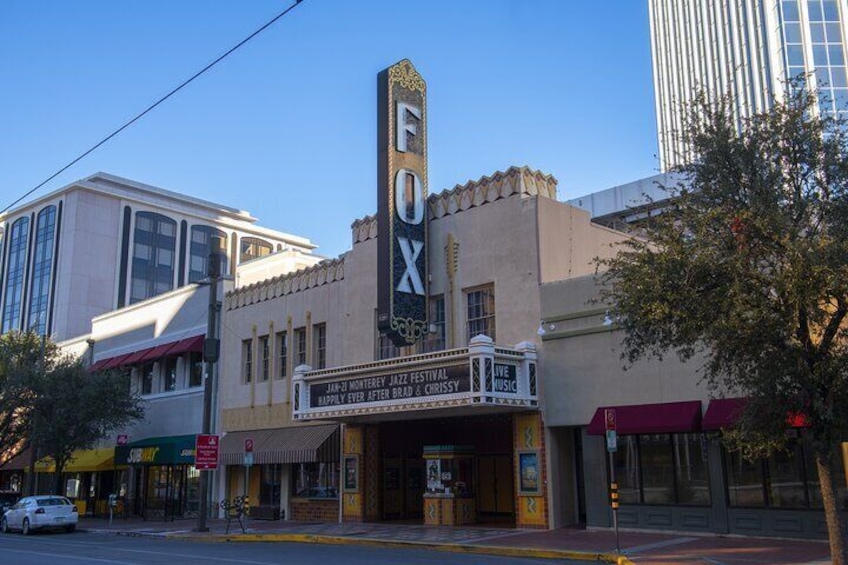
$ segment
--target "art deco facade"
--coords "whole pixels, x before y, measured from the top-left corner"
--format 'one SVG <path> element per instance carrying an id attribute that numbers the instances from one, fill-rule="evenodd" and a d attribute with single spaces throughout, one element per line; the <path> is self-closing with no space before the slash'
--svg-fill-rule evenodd
<path id="1" fill-rule="evenodd" d="M 649 0 L 654 83 L 661 170 L 665 171 L 683 163 L 691 157 L 680 138 L 686 109 L 701 89 L 712 95 L 732 95 L 736 117 L 741 118 L 766 110 L 783 95 L 787 79 L 808 73 L 807 86 L 818 94 L 820 111 L 848 111 L 848 81 L 846 77 L 846 19 L 848 15 L 848 0 Z"/>

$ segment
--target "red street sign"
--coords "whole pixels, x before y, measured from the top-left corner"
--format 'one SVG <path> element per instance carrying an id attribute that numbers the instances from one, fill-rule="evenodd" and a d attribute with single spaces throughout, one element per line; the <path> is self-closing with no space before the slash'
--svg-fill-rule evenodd
<path id="1" fill-rule="evenodd" d="M 244 449 L 245 453 L 252 453 L 253 451 L 254 443 L 252 438 L 246 438 L 244 444 Z"/>
<path id="2" fill-rule="evenodd" d="M 218 435 L 204 434 L 200 434 L 196 437 L 195 460 L 195 468 L 198 470 L 216 470 L 218 467 L 219 439 Z"/>
<path id="3" fill-rule="evenodd" d="M 614 431 L 617 429 L 616 424 L 616 409 L 605 409 L 604 411 L 605 431 Z"/>
<path id="4" fill-rule="evenodd" d="M 122 445 L 126 445 L 128 442 L 128 436 L 126 435 L 118 435 L 117 438 L 117 445 L 122 446 Z"/>

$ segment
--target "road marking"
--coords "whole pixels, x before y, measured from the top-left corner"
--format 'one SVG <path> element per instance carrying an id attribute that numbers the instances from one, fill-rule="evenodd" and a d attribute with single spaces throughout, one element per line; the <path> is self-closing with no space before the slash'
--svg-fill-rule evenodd
<path id="1" fill-rule="evenodd" d="M 637 553 L 667 547 L 684 544 L 699 539 L 694 537 L 684 537 L 682 538 L 676 538 L 668 540 L 625 549 L 624 552 L 628 554 Z"/>
<path id="2" fill-rule="evenodd" d="M 8 551 L 9 552 L 50 557 L 54 559 L 73 559 L 88 562 L 93 562 L 108 563 L 122 565 L 136 565 L 135 563 L 126 561 L 121 561 L 95 558 L 87 556 L 77 556 L 59 553 L 50 553 L 16 549 L 4 548 L 4 552 Z"/>

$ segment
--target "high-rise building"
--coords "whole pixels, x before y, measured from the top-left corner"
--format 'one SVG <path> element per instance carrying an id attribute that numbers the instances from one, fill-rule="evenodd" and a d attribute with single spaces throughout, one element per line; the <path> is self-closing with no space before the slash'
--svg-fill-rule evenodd
<path id="1" fill-rule="evenodd" d="M 90 332 L 92 318 L 113 310 L 129 306 L 206 278 L 207 256 L 216 240 L 224 256 L 224 272 L 236 278 L 236 284 L 248 284 L 259 274 L 275 273 L 259 258 L 274 255 L 276 269 L 289 270 L 314 264 L 322 258 L 311 253 L 316 246 L 308 239 L 255 225 L 257 220 L 247 212 L 105 173 L 97 173 L 0 215 L 0 334 L 13 330 L 32 330 L 61 341 Z"/>
<path id="2" fill-rule="evenodd" d="M 848 112 L 848 81 L 846 77 L 848 0 L 649 0 L 654 82 L 661 170 L 666 171 L 685 162 L 690 156 L 680 136 L 686 109 L 700 90 L 713 95 L 731 94 L 734 102 L 734 112 L 739 119 L 765 110 L 784 95 L 788 78 L 806 74 L 807 87 L 817 93 L 820 112 Z"/>

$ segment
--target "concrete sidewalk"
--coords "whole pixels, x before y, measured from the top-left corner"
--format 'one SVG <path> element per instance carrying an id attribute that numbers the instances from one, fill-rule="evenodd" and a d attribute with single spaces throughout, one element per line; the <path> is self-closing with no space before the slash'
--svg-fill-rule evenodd
<path id="1" fill-rule="evenodd" d="M 615 533 L 605 530 L 561 529 L 550 531 L 533 531 L 484 527 L 435 527 L 378 523 L 356 524 L 316 524 L 280 521 L 249 520 L 244 534 L 236 521 L 231 522 L 228 534 L 226 520 L 212 519 L 207 522 L 209 533 L 195 533 L 196 520 L 153 521 L 114 519 L 111 525 L 107 519 L 81 518 L 79 531 L 137 536 L 149 536 L 223 542 L 275 542 L 376 545 L 495 555 L 595 561 L 611 563 L 649 565 L 703 564 L 717 565 L 823 565 L 830 562 L 828 543 L 821 541 L 787 540 L 760 538 L 701 536 L 683 533 L 620 532 L 619 539 L 621 554 L 616 554 Z"/>

